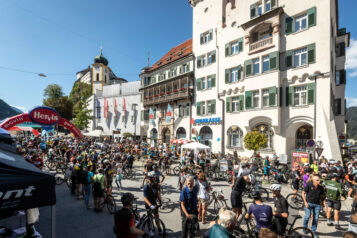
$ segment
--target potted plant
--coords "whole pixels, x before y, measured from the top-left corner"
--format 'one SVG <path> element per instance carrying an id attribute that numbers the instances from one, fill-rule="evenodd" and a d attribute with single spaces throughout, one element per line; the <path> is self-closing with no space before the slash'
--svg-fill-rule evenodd
<path id="1" fill-rule="evenodd" d="M 186 88 L 182 88 L 179 90 L 184 91 L 186 90 Z"/>
<path id="2" fill-rule="evenodd" d="M 171 91 L 166 91 L 166 94 L 171 94 Z"/>
<path id="3" fill-rule="evenodd" d="M 160 96 L 163 96 L 164 94 L 164 92 L 162 92 L 161 91 Z"/>
<path id="4" fill-rule="evenodd" d="M 178 89 L 173 89 L 173 92 L 178 92 Z"/>

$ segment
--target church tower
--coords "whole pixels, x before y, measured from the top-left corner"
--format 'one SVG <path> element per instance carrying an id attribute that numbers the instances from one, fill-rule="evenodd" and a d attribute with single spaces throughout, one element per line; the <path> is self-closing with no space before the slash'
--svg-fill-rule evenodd
<path id="1" fill-rule="evenodd" d="M 92 89 L 94 94 L 97 90 L 103 90 L 103 86 L 105 85 L 109 85 L 110 83 L 110 70 L 108 67 L 108 60 L 104 57 L 102 53 L 102 48 L 100 54 L 94 58 L 94 62 L 92 65 Z"/>

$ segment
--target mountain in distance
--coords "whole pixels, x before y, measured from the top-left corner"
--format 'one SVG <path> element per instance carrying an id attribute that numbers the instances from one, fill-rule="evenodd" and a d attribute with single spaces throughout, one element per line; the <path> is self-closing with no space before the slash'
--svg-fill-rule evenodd
<path id="1" fill-rule="evenodd" d="M 14 109 L 18 114 L 22 114 L 24 112 L 18 108 L 17 108 L 13 106 L 11 106 L 13 110 Z"/>
<path id="2" fill-rule="evenodd" d="M 348 120 L 348 139 L 357 139 L 357 107 L 351 107 L 347 108 L 346 117 L 347 122 Z"/>
<path id="3" fill-rule="evenodd" d="M 0 100 L 0 120 L 2 120 L 9 117 L 19 114 L 23 113 L 21 112 L 17 111 L 19 110 L 14 110 L 14 108 L 9 105 L 4 101 L 1 98 Z"/>

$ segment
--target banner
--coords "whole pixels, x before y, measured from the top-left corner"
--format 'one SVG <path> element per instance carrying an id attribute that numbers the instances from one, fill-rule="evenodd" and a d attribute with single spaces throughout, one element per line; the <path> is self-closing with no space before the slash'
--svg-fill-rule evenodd
<path id="1" fill-rule="evenodd" d="M 149 122 L 152 124 L 154 124 L 154 120 L 155 118 L 153 109 L 150 107 L 149 112 Z"/>
<path id="2" fill-rule="evenodd" d="M 118 112 L 117 109 L 117 103 L 115 98 L 113 99 L 114 101 L 113 106 L 114 104 L 114 111 L 116 117 Z"/>
<path id="3" fill-rule="evenodd" d="M 296 166 L 297 165 L 301 165 L 301 166 L 305 164 L 305 163 L 309 163 L 309 153 L 303 152 L 292 152 L 292 166 L 293 170 Z"/>
<path id="4" fill-rule="evenodd" d="M 171 121 L 172 116 L 173 112 L 173 110 L 170 104 L 168 104 L 166 115 L 166 123 L 170 123 Z"/>

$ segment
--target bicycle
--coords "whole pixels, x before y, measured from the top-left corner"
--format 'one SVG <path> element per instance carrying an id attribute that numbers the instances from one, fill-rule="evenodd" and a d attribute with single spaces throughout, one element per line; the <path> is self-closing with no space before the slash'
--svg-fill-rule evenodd
<path id="1" fill-rule="evenodd" d="M 286 196 L 286 200 L 287 200 L 290 207 L 294 209 L 299 210 L 303 208 L 304 206 L 304 201 L 302 197 L 302 195 L 295 193 L 291 193 Z"/>
<path id="2" fill-rule="evenodd" d="M 260 192 L 262 202 L 268 201 L 269 199 L 269 194 L 267 190 L 267 189 L 264 188 L 259 186 L 260 185 L 256 184 L 249 187 L 243 191 L 242 196 L 246 196 L 250 198 L 252 198 L 251 194 L 252 194 L 253 191 L 259 191 L 259 194 Z"/>
<path id="3" fill-rule="evenodd" d="M 213 206 L 214 208 L 214 215 L 217 215 L 220 209 L 220 208 L 224 207 L 228 207 L 226 201 L 227 199 L 224 198 L 223 192 L 222 190 L 218 191 L 220 192 L 214 191 L 210 194 L 209 195 L 209 201 L 207 205 L 207 208 L 211 205 L 214 200 Z"/>
<path id="4" fill-rule="evenodd" d="M 112 195 L 108 195 L 105 191 L 104 196 L 104 198 L 101 204 L 100 203 L 100 208 L 103 209 L 106 204 L 106 206 L 110 214 L 114 214 L 116 211 L 116 205 L 114 197 Z"/>
<path id="5" fill-rule="evenodd" d="M 162 238 L 166 237 L 166 230 L 165 225 L 161 219 L 159 218 L 155 218 L 153 214 L 153 211 L 149 208 L 150 209 L 146 209 L 147 213 L 148 214 L 144 214 L 142 218 L 141 217 L 140 222 L 138 225 L 139 228 L 141 224 L 141 230 L 142 230 L 148 234 L 152 233 L 153 234 L 158 237 L 162 237 Z M 157 226 L 156 221 L 159 221 L 161 228 L 161 232 L 159 232 L 159 230 Z M 162 205 L 158 206 L 156 207 L 158 208 L 162 207 L 160 206 Z M 157 232 L 157 235 L 154 234 Z M 156 220 L 155 222 L 153 221 Z"/>
<path id="6" fill-rule="evenodd" d="M 302 191 L 304 188 L 304 184 L 302 179 L 300 179 L 299 182 L 299 186 L 298 191 Z M 292 183 L 290 185 L 292 190 L 295 190 Z"/>

